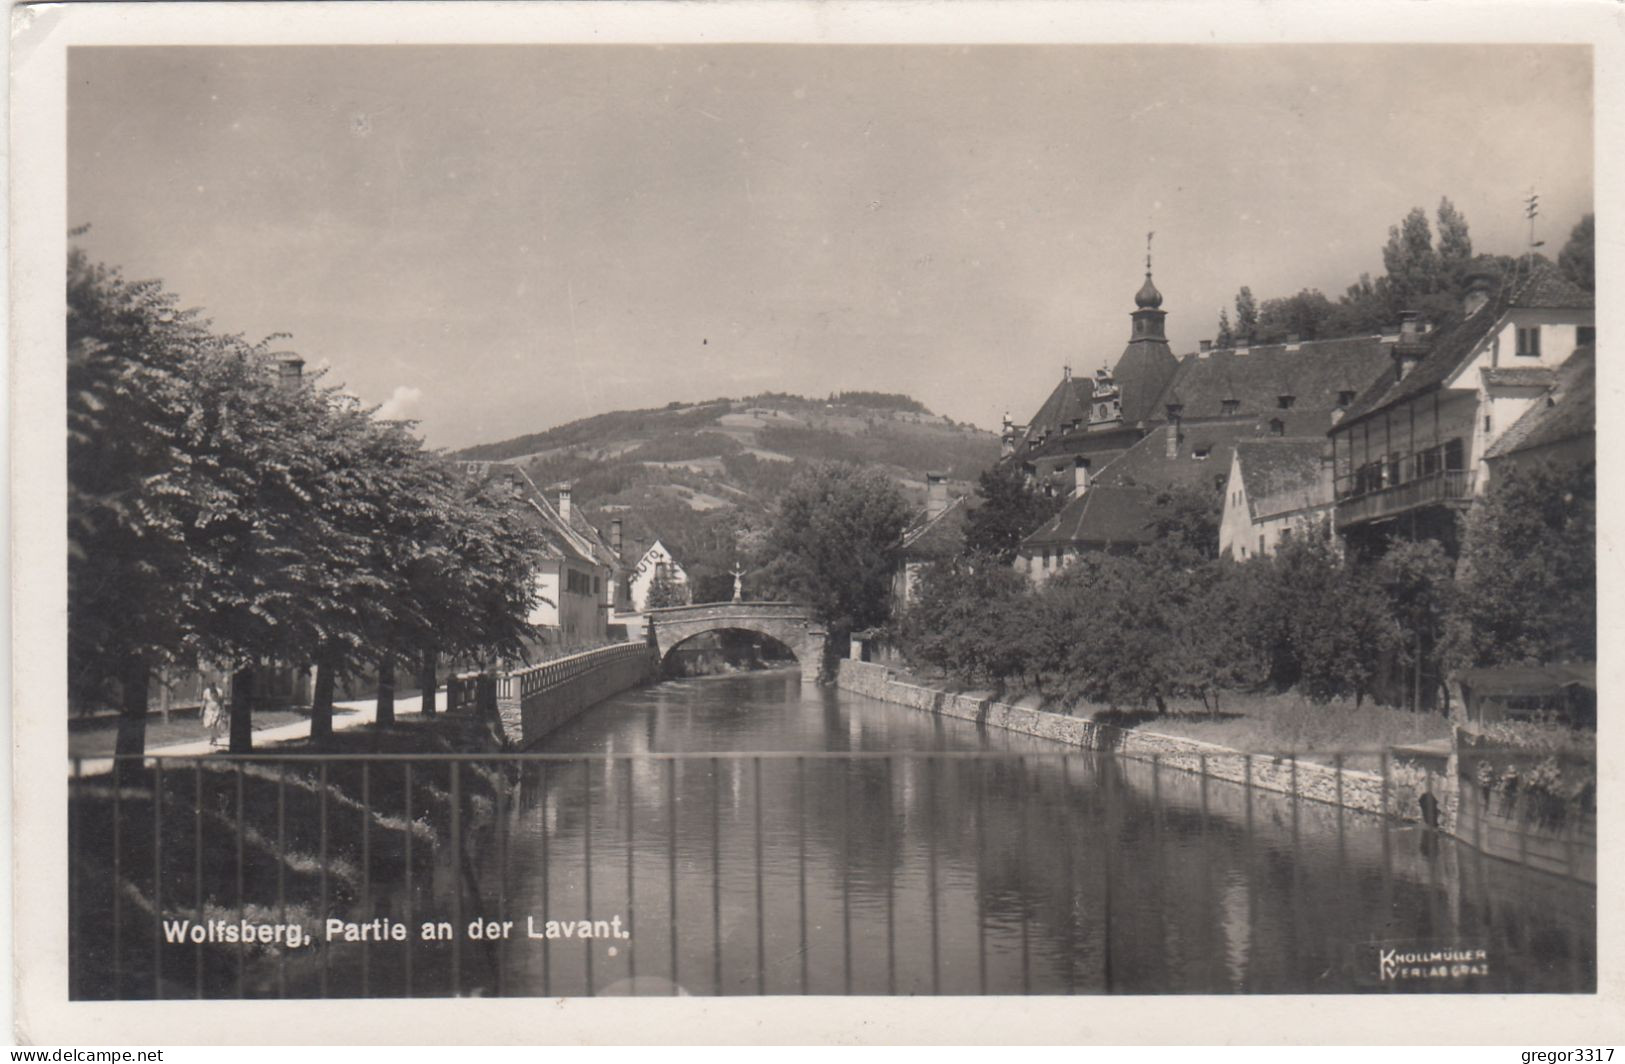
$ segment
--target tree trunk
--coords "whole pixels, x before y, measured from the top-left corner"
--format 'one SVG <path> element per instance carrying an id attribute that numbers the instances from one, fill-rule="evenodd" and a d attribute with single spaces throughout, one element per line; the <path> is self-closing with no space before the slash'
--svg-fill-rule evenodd
<path id="1" fill-rule="evenodd" d="M 138 756 L 144 753 L 146 727 L 149 708 L 148 694 L 150 674 L 144 658 L 137 654 L 130 654 L 125 661 L 122 678 L 122 701 L 115 748 L 116 754 Z M 142 768 L 140 760 L 120 761 L 117 777 L 123 780 Z"/>
<path id="2" fill-rule="evenodd" d="M 432 716 L 436 713 L 437 679 L 437 653 L 432 647 L 423 651 L 419 676 L 419 685 L 421 693 L 421 712 L 426 716 Z"/>
<path id="3" fill-rule="evenodd" d="M 333 705 L 336 682 L 336 668 L 333 654 L 324 653 L 317 663 L 311 714 L 310 737 L 315 742 L 324 742 L 332 738 L 333 731 Z"/>
<path id="4" fill-rule="evenodd" d="M 395 662 L 393 653 L 387 653 L 380 658 L 378 664 L 378 682 L 375 721 L 379 726 L 388 726 L 394 724 Z"/>
<path id="5" fill-rule="evenodd" d="M 252 751 L 252 694 L 254 678 L 254 666 L 246 665 L 235 670 L 231 675 L 230 686 L 229 753 L 248 753 Z"/>

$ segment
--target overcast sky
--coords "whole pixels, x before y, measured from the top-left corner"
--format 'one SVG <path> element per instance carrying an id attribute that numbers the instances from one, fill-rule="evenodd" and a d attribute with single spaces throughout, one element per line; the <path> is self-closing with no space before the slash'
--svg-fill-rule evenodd
<path id="1" fill-rule="evenodd" d="M 1533 185 L 1542 197 L 1539 237 L 1553 255 L 1593 200 L 1590 50 L 1558 47 L 1168 47 L 627 46 L 76 49 L 69 68 L 69 219 L 93 227 L 81 245 L 133 277 L 158 277 L 227 332 L 294 334 L 285 344 L 390 413 L 417 418 L 432 445 L 493 441 L 604 411 L 774 390 L 811 394 L 862 388 L 910 393 L 938 412 L 995 429 L 1006 408 L 1023 421 L 1069 363 L 1083 373 L 1115 359 L 1126 341 L 1149 229 L 1155 229 L 1155 273 L 1176 351 L 1193 349 L 1243 283 L 1261 299 L 1315 286 L 1334 297 L 1363 270 L 1379 274 L 1387 226 L 1447 194 L 1467 216 L 1477 250 L 1516 253 L 1527 239 L 1520 201 Z"/>

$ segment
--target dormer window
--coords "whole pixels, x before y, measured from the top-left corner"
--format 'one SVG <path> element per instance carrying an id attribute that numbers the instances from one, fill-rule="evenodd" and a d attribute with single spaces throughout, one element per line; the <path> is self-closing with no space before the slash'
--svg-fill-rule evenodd
<path id="1" fill-rule="evenodd" d="M 1221 413 L 1224 415 L 1231 415 L 1236 414 L 1239 410 L 1239 399 L 1224 399 L 1221 403 Z"/>
<path id="2" fill-rule="evenodd" d="M 1538 325 L 1531 327 L 1519 327 L 1516 334 L 1517 338 L 1517 346 L 1516 353 L 1518 357 L 1540 357 L 1540 329 Z"/>
<path id="3" fill-rule="evenodd" d="M 1176 420 L 1181 416 L 1183 407 L 1181 403 L 1170 403 L 1166 405 L 1167 415 L 1169 420 Z"/>
<path id="4" fill-rule="evenodd" d="M 1194 447 L 1192 453 L 1192 457 L 1196 460 L 1205 460 L 1211 455 L 1211 445 L 1202 444 Z"/>
<path id="5" fill-rule="evenodd" d="M 1355 392 L 1352 390 L 1342 390 L 1338 392 L 1337 405 L 1340 408 L 1347 408 L 1352 405 L 1355 398 Z"/>
<path id="6" fill-rule="evenodd" d="M 1288 394 L 1282 394 L 1277 397 L 1278 410 L 1291 410 L 1295 401 L 1295 396 Z"/>

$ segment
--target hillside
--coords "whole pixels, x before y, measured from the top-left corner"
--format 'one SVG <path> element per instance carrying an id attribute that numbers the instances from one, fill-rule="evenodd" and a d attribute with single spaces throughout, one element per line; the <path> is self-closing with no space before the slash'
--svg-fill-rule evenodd
<path id="1" fill-rule="evenodd" d="M 623 518 L 628 554 L 661 537 L 696 578 L 714 578 L 732 563 L 736 538 L 761 529 L 776 497 L 800 468 L 819 460 L 849 461 L 885 469 L 916 502 L 923 502 L 927 471 L 948 472 L 950 494 L 968 494 L 980 472 L 998 458 L 998 438 L 992 433 L 938 416 L 906 396 L 856 391 L 823 400 L 776 394 L 601 414 L 533 434 L 465 449 L 454 457 L 473 460 L 517 462 L 542 488 L 572 482 L 575 500 L 599 527 L 607 528 L 612 516 Z"/>

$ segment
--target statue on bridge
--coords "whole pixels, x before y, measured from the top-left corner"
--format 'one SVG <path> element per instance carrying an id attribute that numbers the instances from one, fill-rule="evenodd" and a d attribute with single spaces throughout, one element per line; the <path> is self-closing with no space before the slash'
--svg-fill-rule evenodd
<path id="1" fill-rule="evenodd" d="M 737 561 L 731 572 L 734 578 L 734 583 L 732 599 L 731 601 L 736 603 L 743 602 L 742 587 L 742 577 L 744 573 Z"/>

